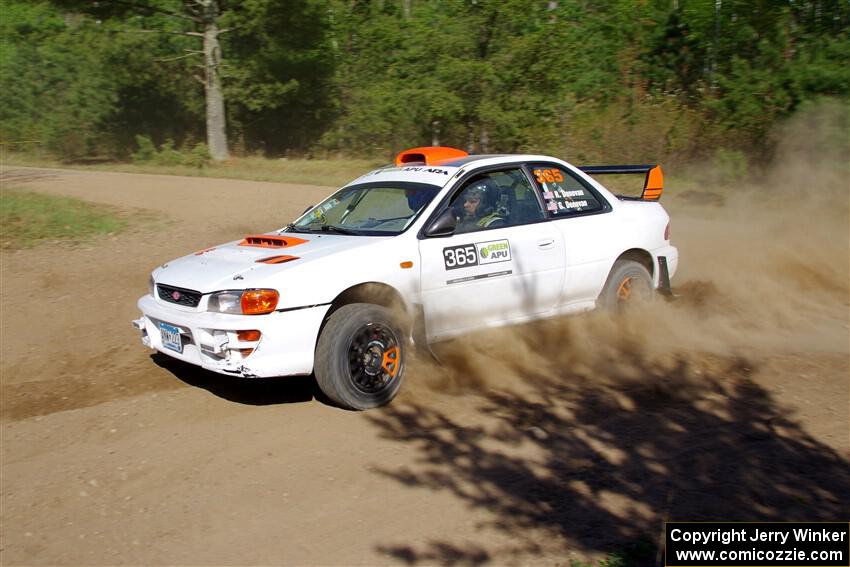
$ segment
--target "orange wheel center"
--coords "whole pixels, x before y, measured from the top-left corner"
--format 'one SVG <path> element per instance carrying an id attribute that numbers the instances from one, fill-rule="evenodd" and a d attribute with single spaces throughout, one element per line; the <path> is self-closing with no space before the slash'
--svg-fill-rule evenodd
<path id="1" fill-rule="evenodd" d="M 619 286 L 617 292 L 617 298 L 624 301 L 629 300 L 632 292 L 631 285 L 632 278 L 628 277 L 623 279 Z"/>
<path id="2" fill-rule="evenodd" d="M 386 350 L 383 354 L 382 367 L 393 379 L 396 376 L 399 366 L 400 349 L 397 345 Z"/>

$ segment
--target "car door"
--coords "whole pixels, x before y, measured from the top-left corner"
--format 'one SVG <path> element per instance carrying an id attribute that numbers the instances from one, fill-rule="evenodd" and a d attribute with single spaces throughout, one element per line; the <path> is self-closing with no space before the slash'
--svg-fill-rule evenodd
<path id="1" fill-rule="evenodd" d="M 591 304 L 596 300 L 607 277 L 611 259 L 620 252 L 616 249 L 616 236 L 624 227 L 618 227 L 610 204 L 595 189 L 566 167 L 553 163 L 540 162 L 528 164 L 531 177 L 543 201 L 552 223 L 564 240 L 566 264 L 563 293 L 558 305 Z"/>
<path id="2" fill-rule="evenodd" d="M 471 329 L 530 319 L 553 309 L 559 298 L 563 284 L 565 262 L 563 236 L 546 219 L 537 191 L 522 168 L 518 166 L 475 174 L 460 182 L 444 207 L 452 208 L 460 219 L 455 233 L 447 237 L 423 237 L 419 242 L 422 266 L 421 287 L 427 334 L 430 341 L 441 340 Z M 478 193 L 483 208 L 471 215 L 468 210 L 474 202 L 475 188 L 483 187 Z"/>

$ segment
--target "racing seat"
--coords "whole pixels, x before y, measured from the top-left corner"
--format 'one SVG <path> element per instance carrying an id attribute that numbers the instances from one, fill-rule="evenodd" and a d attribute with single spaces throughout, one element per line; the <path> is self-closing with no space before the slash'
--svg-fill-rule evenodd
<path id="1" fill-rule="evenodd" d="M 524 200 L 516 201 L 513 209 L 512 224 L 522 224 L 540 219 L 540 209 L 539 205 L 536 201 Z"/>
<path id="2" fill-rule="evenodd" d="M 510 202 L 513 191 L 503 189 L 500 198 L 496 204 L 495 211 L 505 222 L 506 227 L 512 225 L 511 214 L 512 209 Z"/>

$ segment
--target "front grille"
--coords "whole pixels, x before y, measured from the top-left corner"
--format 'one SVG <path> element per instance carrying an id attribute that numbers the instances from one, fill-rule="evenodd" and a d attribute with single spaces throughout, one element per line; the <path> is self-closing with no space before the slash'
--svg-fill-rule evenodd
<path id="1" fill-rule="evenodd" d="M 168 302 L 190 307 L 197 307 L 202 296 L 201 292 L 161 284 L 157 284 L 157 289 L 159 298 Z"/>

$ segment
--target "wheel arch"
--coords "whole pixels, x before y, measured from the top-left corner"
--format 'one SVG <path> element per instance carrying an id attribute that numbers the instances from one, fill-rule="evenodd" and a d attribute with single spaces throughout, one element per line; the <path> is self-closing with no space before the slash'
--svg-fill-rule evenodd
<path id="1" fill-rule="evenodd" d="M 645 249 L 637 248 L 633 248 L 628 250 L 627 250 L 618 256 L 615 262 L 623 260 L 629 260 L 634 261 L 644 266 L 649 272 L 651 277 L 655 278 L 655 263 L 652 254 Z"/>
<path id="2" fill-rule="evenodd" d="M 399 310 L 406 315 L 409 311 L 409 306 L 397 289 L 387 284 L 379 282 L 363 282 L 349 287 L 337 295 L 332 302 L 326 316 L 327 317 L 344 305 L 355 303 L 368 303 L 382 306 L 394 311 Z"/>
<path id="3" fill-rule="evenodd" d="M 601 289 L 596 301 L 598 305 L 604 305 L 611 302 L 611 299 L 606 299 L 606 295 L 610 295 L 609 291 L 612 281 L 614 275 L 617 270 L 618 264 L 623 261 L 632 261 L 644 267 L 647 271 L 649 275 L 649 285 L 654 287 L 655 268 L 652 254 L 645 249 L 637 248 L 632 248 L 621 253 L 612 264 L 610 268 L 604 284 Z"/>
<path id="4" fill-rule="evenodd" d="M 378 305 L 388 309 L 397 316 L 399 321 L 403 324 L 408 334 L 412 333 L 414 314 L 412 307 L 405 301 L 401 293 L 394 287 L 385 283 L 371 281 L 353 285 L 339 293 L 334 299 L 325 315 L 317 336 L 320 336 L 330 317 L 342 306 L 354 303 L 364 303 Z"/>

